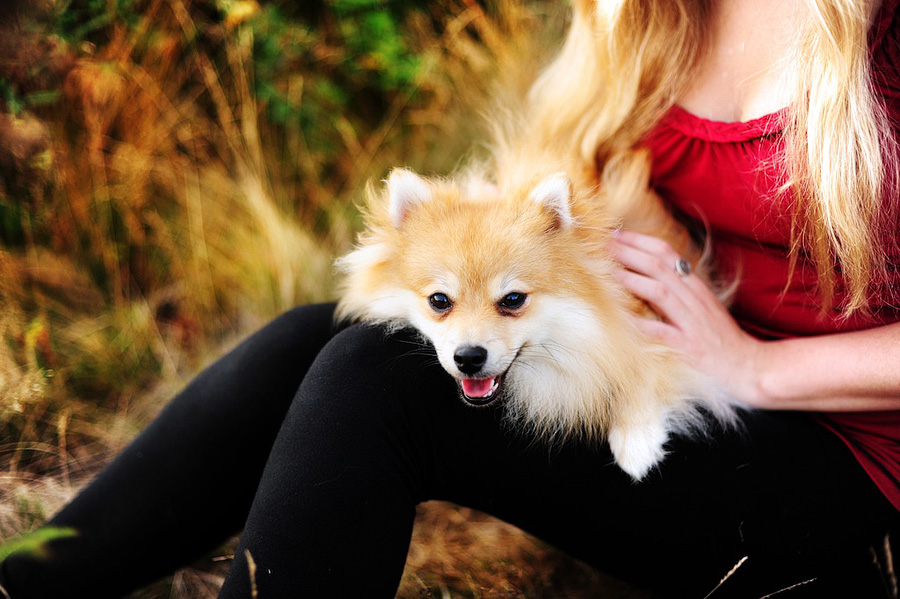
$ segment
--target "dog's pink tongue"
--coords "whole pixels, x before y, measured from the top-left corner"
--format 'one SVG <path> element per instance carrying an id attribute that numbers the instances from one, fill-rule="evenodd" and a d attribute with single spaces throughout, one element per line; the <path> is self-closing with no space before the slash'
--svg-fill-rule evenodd
<path id="1" fill-rule="evenodd" d="M 491 393 L 494 383 L 494 378 L 489 378 L 485 379 L 462 379 L 461 383 L 464 392 L 468 397 L 477 398 L 483 398 Z"/>

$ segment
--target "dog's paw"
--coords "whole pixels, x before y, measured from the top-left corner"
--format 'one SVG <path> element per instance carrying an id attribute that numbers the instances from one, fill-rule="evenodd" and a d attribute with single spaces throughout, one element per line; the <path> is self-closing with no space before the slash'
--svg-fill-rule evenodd
<path id="1" fill-rule="evenodd" d="M 608 442 L 616 462 L 620 468 L 632 477 L 636 481 L 642 480 L 653 467 L 665 457 L 664 445 L 668 437 L 667 432 L 662 422 L 654 422 L 636 426 L 615 426 L 609 431 Z"/>

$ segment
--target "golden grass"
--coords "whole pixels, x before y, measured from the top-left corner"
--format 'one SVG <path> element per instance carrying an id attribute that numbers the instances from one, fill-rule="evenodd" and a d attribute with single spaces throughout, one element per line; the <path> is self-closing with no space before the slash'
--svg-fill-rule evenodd
<path id="1" fill-rule="evenodd" d="M 479 599 L 508 598 L 586 599 L 593 598 L 650 599 L 650 595 L 601 574 L 516 528 L 480 512 L 440 502 L 429 502 L 419 507 L 406 569 L 397 597 L 401 599 L 442 598 L 446 597 Z"/>

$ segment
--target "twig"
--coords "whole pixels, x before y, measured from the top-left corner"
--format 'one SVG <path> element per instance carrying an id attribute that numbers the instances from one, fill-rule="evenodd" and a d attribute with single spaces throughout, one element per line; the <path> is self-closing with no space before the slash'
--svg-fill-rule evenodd
<path id="1" fill-rule="evenodd" d="M 870 546 L 869 551 L 873 567 L 877 571 L 880 583 L 881 582 L 885 597 L 891 597 L 896 599 L 896 595 L 892 592 L 892 583 L 886 570 L 886 566 L 883 567 L 875 546 Z M 889 559 L 890 555 L 886 551 L 885 560 Z M 889 550 L 889 546 L 884 548 Z"/>
<path id="2" fill-rule="evenodd" d="M 256 565 L 249 550 L 245 550 L 245 556 L 247 560 L 250 579 L 251 585 L 251 599 L 258 599 L 258 591 L 256 583 Z"/>
<path id="3" fill-rule="evenodd" d="M 708 599 L 744 564 L 747 560 L 749 556 L 744 556 L 733 566 L 719 582 L 703 599 Z"/>
<path id="4" fill-rule="evenodd" d="M 230 561 L 234 559 L 234 554 L 229 554 L 227 555 L 215 556 L 210 560 L 213 562 Z"/>
<path id="5" fill-rule="evenodd" d="M 63 480 L 66 486 L 70 486 L 70 481 L 68 464 L 67 435 L 68 424 L 71 414 L 71 410 L 67 407 L 59 415 L 57 421 L 57 430 L 59 457 Z"/>
<path id="6" fill-rule="evenodd" d="M 886 534 L 884 538 L 885 570 L 890 586 L 891 595 L 894 599 L 898 599 L 898 582 L 894 566 L 890 534 Z"/>
<path id="7" fill-rule="evenodd" d="M 796 588 L 810 583 L 818 579 L 815 577 L 810 579 L 797 583 L 761 597 L 760 599 L 767 599 L 774 596 L 784 592 L 789 591 Z"/>

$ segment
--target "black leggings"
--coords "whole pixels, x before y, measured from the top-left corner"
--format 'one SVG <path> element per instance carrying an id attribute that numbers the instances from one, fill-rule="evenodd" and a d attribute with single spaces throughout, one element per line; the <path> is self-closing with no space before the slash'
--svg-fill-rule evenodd
<path id="1" fill-rule="evenodd" d="M 118 597 L 208 552 L 243 527 L 239 548 L 220 597 L 251 597 L 246 550 L 252 555 L 259 597 L 393 597 L 402 571 L 417 503 L 430 499 L 448 500 L 493 514 L 616 576 L 670 596 L 702 598 L 741 557 L 749 558 L 718 596 L 756 597 L 814 577 L 831 591 L 846 583 L 855 597 L 866 597 L 855 564 L 867 559 L 867 548 L 882 537 L 897 515 L 839 441 L 803 414 L 757 412 L 744 416 L 741 430 L 713 430 L 707 438 L 673 438 L 666 460 L 643 482 L 635 484 L 613 463 L 607 447 L 573 443 L 551 448 L 507 427 L 501 408 L 474 409 L 459 401 L 454 383 L 438 364 L 432 350 L 407 331 L 388 336 L 378 328 L 355 325 L 334 334 L 331 305 L 301 307 L 281 316 L 196 378 L 126 450 L 49 523 L 78 529 L 78 537 L 54 541 L 47 559 L 16 557 L 2 563 L 0 580 L 12 598 Z"/>

